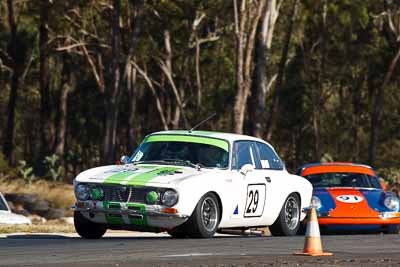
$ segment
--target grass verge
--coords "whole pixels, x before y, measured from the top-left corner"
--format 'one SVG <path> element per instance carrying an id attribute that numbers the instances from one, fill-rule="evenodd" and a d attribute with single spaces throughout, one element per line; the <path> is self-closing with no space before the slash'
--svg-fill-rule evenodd
<path id="1" fill-rule="evenodd" d="M 56 208 L 70 208 L 74 204 L 75 200 L 73 190 L 73 186 L 69 184 L 59 183 L 50 182 L 45 180 L 38 180 L 29 185 L 22 179 L 13 179 L 1 177 L 0 180 L 0 192 L 5 193 L 24 193 L 31 194 L 36 193 L 41 199 L 49 201 L 51 203 L 51 207 Z M 68 215 L 71 216 L 71 214 Z"/>
<path id="2" fill-rule="evenodd" d="M 4 225 L 0 224 L 0 234 L 21 233 L 71 233 L 75 233 L 75 230 L 73 225 L 58 221 L 59 220 L 50 220 L 44 224 L 30 225 Z"/>

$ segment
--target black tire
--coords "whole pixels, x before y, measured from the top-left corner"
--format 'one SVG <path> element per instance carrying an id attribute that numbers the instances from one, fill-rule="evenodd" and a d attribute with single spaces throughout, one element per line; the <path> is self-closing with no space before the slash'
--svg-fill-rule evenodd
<path id="1" fill-rule="evenodd" d="M 283 206 L 278 217 L 274 223 L 269 227 L 271 234 L 275 236 L 291 236 L 296 235 L 300 227 L 301 222 L 300 221 L 301 207 L 299 197 L 295 194 L 291 193 L 285 201 Z"/>
<path id="2" fill-rule="evenodd" d="M 194 211 L 189 219 L 185 224 L 187 231 L 188 236 L 192 238 L 209 238 L 213 237 L 218 227 L 220 220 L 221 213 L 220 210 L 219 203 L 215 194 L 211 193 L 206 193 L 200 200 L 196 206 Z"/>
<path id="3" fill-rule="evenodd" d="M 187 222 L 184 223 L 172 229 L 167 231 L 169 235 L 170 235 L 175 238 L 184 238 L 188 236 L 187 233 L 186 228 Z"/>
<path id="4" fill-rule="evenodd" d="M 171 230 L 167 231 L 169 235 L 175 238 L 183 238 L 187 237 L 187 233 L 185 229 L 184 225 L 180 225 L 182 226 L 179 226 Z"/>
<path id="5" fill-rule="evenodd" d="M 385 228 L 385 229 L 384 233 L 387 234 L 399 234 L 400 230 L 400 225 L 387 225 Z"/>
<path id="6" fill-rule="evenodd" d="M 307 224 L 305 221 L 307 220 L 305 218 L 305 220 L 301 222 L 298 230 L 296 234 L 299 235 L 304 236 L 306 232 Z"/>
<path id="7" fill-rule="evenodd" d="M 107 230 L 107 228 L 105 224 L 103 224 L 95 223 L 87 219 L 78 211 L 74 211 L 74 224 L 76 232 L 82 237 L 88 239 L 99 239 L 104 235 Z"/>

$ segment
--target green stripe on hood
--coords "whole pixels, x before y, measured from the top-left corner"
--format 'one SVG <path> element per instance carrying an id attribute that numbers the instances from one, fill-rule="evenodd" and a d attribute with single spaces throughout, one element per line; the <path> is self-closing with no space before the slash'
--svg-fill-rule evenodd
<path id="1" fill-rule="evenodd" d="M 151 142 L 186 142 L 204 144 L 215 146 L 223 149 L 227 152 L 229 146 L 227 141 L 219 139 L 206 137 L 193 136 L 183 135 L 172 135 L 168 134 L 162 135 L 156 134 L 158 135 L 152 135 L 147 137 L 144 141 L 144 143 Z"/>
<path id="2" fill-rule="evenodd" d="M 169 175 L 180 169 L 181 168 L 173 167 L 162 167 L 145 173 L 144 173 L 134 176 L 128 181 L 127 185 L 143 186 L 145 185 L 153 179 L 159 176 Z"/>
<path id="3" fill-rule="evenodd" d="M 135 171 L 122 171 L 112 175 L 104 180 L 104 183 L 107 184 L 118 184 L 125 180 L 130 176 L 131 176 L 135 174 Z"/>

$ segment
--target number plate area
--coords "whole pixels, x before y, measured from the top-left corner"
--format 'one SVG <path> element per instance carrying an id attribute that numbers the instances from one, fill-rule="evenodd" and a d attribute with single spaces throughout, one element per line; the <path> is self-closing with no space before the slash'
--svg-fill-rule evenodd
<path id="1" fill-rule="evenodd" d="M 247 190 L 247 194 L 245 210 L 244 217 L 258 217 L 262 216 L 264 208 L 265 203 L 266 191 L 266 185 L 264 184 L 249 184 Z"/>

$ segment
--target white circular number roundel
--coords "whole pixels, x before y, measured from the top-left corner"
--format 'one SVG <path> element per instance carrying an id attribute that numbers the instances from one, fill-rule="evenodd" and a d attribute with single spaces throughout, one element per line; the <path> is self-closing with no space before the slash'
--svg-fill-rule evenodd
<path id="1" fill-rule="evenodd" d="M 348 203 L 358 203 L 363 201 L 363 197 L 355 195 L 339 195 L 341 196 L 337 196 L 336 199 L 337 200 L 341 202 Z"/>

